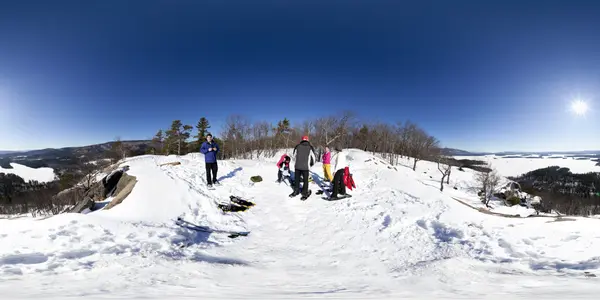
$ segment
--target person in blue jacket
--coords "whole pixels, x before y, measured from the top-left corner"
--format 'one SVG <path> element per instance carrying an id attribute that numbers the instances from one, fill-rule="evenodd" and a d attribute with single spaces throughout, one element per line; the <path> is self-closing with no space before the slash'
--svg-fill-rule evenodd
<path id="1" fill-rule="evenodd" d="M 200 148 L 200 152 L 204 154 L 205 158 L 206 176 L 208 188 L 212 188 L 213 184 L 220 185 L 217 179 L 218 164 L 217 163 L 217 154 L 219 151 L 219 147 L 217 143 L 213 141 L 213 138 L 211 134 L 208 134 L 206 138 L 208 140 L 202 143 Z M 212 179 L 211 176 L 211 171 L 212 173 Z"/>

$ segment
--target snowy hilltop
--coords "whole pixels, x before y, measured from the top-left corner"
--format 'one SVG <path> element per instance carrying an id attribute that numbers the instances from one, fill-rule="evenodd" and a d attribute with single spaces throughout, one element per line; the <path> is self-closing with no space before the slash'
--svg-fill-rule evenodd
<path id="1" fill-rule="evenodd" d="M 598 219 L 589 218 L 519 217 L 524 207 L 492 207 L 491 212 L 505 213 L 494 215 L 484 210 L 471 187 L 475 184 L 475 171 L 454 169 L 444 191 L 440 191 L 440 172 L 435 163 L 421 161 L 414 172 L 408 159 L 392 166 L 378 155 L 354 149 L 344 151 L 356 185 L 348 199 L 326 201 L 317 193 L 323 180 L 322 164 L 312 166 L 309 188 L 314 191 L 306 201 L 288 197 L 292 189 L 287 183 L 277 183 L 277 162 L 281 154 L 249 160 L 218 161 L 220 186 L 211 191 L 206 187 L 204 156 L 197 153 L 180 156 L 145 155 L 122 160 L 118 166 L 135 179 L 135 185 L 119 205 L 83 214 L 76 213 L 60 214 L 44 219 L 21 218 L 12 220 L 0 219 L 0 294 L 7 298 L 27 297 L 44 298 L 82 297 L 165 298 L 193 297 L 202 299 L 225 298 L 359 298 L 394 299 L 417 298 L 505 298 L 596 297 L 600 288 L 594 274 L 600 268 Z M 241 211 L 224 211 L 232 195 L 256 204 Z M 184 226 L 178 218 L 195 225 Z M 249 180 L 258 175 L 262 180 Z"/>

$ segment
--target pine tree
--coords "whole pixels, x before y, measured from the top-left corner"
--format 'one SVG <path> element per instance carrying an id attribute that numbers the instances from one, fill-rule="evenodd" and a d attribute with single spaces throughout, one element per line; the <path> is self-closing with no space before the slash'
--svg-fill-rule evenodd
<path id="1" fill-rule="evenodd" d="M 169 152 L 176 149 L 177 154 L 180 155 L 182 154 L 181 150 L 186 148 L 186 140 L 190 137 L 193 127 L 189 125 L 183 125 L 181 120 L 174 120 L 171 126 L 171 129 L 167 131 L 167 144 L 169 148 Z"/>
<path id="2" fill-rule="evenodd" d="M 152 140 L 153 148 L 155 151 L 155 153 L 162 154 L 163 154 L 164 149 L 164 145 L 165 139 L 163 135 L 163 131 L 161 128 L 155 135 Z"/>
<path id="3" fill-rule="evenodd" d="M 201 117 L 199 121 L 196 126 L 198 133 L 194 138 L 197 140 L 197 146 L 200 147 L 200 146 L 204 141 L 208 132 L 207 130 L 211 127 L 208 120 L 204 117 Z"/>
<path id="4" fill-rule="evenodd" d="M 359 131 L 357 137 L 361 146 L 362 150 L 367 151 L 368 145 L 369 129 L 365 123 Z"/>
<path id="5" fill-rule="evenodd" d="M 277 125 L 276 132 L 277 140 L 282 144 L 286 143 L 284 144 L 287 149 L 289 146 L 289 142 L 291 131 L 290 125 L 290 121 L 286 118 L 282 119 L 284 120 L 278 122 Z"/>

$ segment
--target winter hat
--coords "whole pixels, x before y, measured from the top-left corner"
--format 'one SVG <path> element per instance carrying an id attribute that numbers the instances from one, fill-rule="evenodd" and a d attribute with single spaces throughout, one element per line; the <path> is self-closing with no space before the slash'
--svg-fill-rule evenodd
<path id="1" fill-rule="evenodd" d="M 302 141 L 309 141 L 309 137 L 306 135 L 302 137 Z"/>

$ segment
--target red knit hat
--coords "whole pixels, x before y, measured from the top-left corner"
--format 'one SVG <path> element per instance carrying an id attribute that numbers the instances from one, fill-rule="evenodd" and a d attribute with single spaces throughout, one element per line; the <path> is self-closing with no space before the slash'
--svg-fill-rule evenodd
<path id="1" fill-rule="evenodd" d="M 302 141 L 308 141 L 309 139 L 310 138 L 306 135 L 302 137 Z"/>

